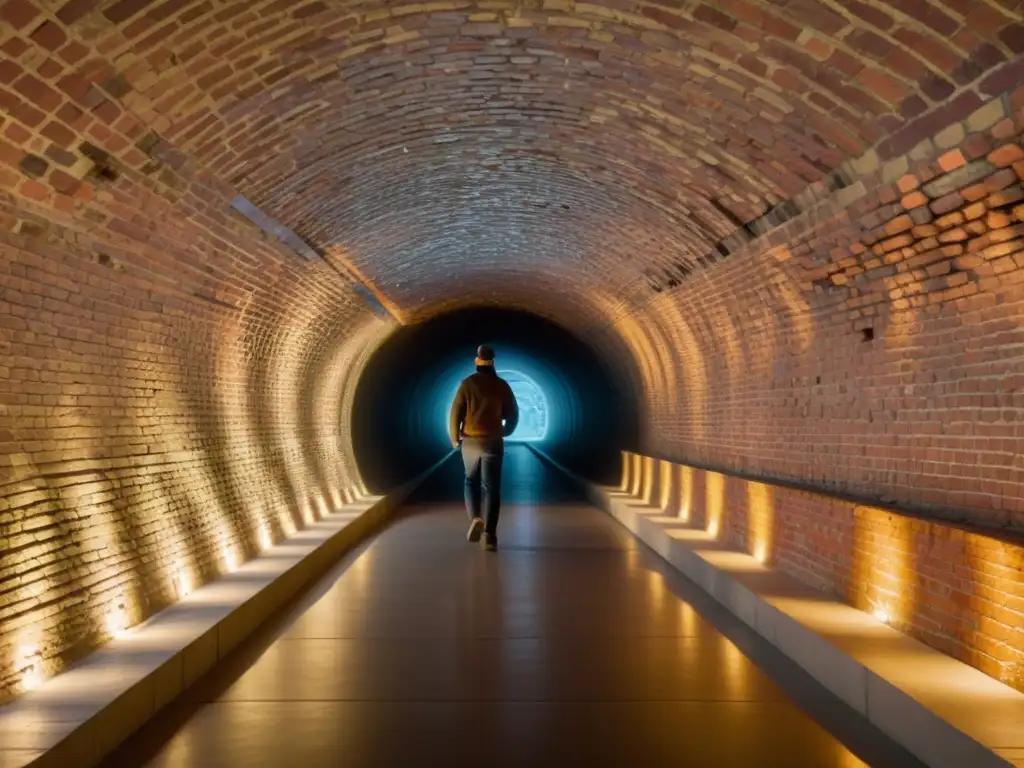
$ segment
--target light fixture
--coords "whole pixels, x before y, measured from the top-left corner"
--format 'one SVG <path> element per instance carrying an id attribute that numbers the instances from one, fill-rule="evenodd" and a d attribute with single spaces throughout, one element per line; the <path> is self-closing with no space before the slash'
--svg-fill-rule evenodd
<path id="1" fill-rule="evenodd" d="M 126 633 L 128 626 L 128 617 L 125 604 L 122 602 L 113 608 L 107 618 L 107 630 L 110 635 L 115 638 L 123 637 Z"/>
<path id="2" fill-rule="evenodd" d="M 25 692 L 37 689 L 44 679 L 44 675 L 40 668 L 41 652 L 38 644 L 22 644 L 16 652 L 16 662 L 23 670 L 19 685 Z"/>
<path id="3" fill-rule="evenodd" d="M 187 571 L 183 568 L 179 570 L 179 571 L 175 580 L 177 590 L 180 598 L 186 597 L 191 591 L 192 586 L 190 577 Z"/>

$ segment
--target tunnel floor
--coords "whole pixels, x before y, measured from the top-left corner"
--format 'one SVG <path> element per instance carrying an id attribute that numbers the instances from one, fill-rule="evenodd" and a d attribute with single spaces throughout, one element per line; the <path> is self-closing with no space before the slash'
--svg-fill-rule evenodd
<path id="1" fill-rule="evenodd" d="M 451 461 L 403 516 L 336 566 L 315 588 L 108 759 L 105 766 L 400 766 L 439 765 L 804 766 L 919 765 L 751 633 L 605 515 L 573 495 L 560 477 L 525 447 L 509 447 L 505 471 L 505 496 L 498 554 L 465 542 L 466 517 L 458 501 L 459 461 Z"/>

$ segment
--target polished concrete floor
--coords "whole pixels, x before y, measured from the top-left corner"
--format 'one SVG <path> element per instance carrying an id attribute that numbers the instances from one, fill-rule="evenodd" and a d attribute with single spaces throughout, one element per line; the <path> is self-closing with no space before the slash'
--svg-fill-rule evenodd
<path id="1" fill-rule="evenodd" d="M 466 516 L 457 502 L 459 466 L 453 461 L 407 514 L 335 568 L 294 607 L 109 759 L 109 766 L 375 766 L 808 766 L 916 766 L 913 761 L 670 569 L 607 516 L 586 504 L 526 448 L 509 449 L 499 553 L 489 553 L 465 541 Z"/>

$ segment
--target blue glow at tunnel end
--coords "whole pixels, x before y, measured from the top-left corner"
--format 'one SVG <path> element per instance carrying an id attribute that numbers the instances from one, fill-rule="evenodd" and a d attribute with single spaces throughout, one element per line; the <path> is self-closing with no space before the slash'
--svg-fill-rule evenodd
<path id="1" fill-rule="evenodd" d="M 505 367 L 497 369 L 497 374 L 508 382 L 518 403 L 520 412 L 519 423 L 514 433 L 506 438 L 506 442 L 542 442 L 548 437 L 552 414 L 548 395 L 535 378 L 518 369 Z M 446 408 L 443 415 L 442 427 L 446 436 L 448 431 L 449 408 L 457 392 L 461 376 L 449 390 Z"/>
<path id="2" fill-rule="evenodd" d="M 510 442 L 532 442 L 543 441 L 547 436 L 550 417 L 550 407 L 543 389 L 534 379 L 521 371 L 509 369 L 497 371 L 498 375 L 507 380 L 519 405 L 520 417 L 516 432 L 508 438 Z"/>

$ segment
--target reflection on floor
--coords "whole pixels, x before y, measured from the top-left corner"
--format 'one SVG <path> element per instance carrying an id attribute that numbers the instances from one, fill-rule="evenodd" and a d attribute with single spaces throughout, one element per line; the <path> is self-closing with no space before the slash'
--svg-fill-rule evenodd
<path id="1" fill-rule="evenodd" d="M 914 762 L 738 624 L 604 515 L 571 494 L 571 489 L 524 447 L 508 451 L 500 553 L 489 553 L 465 541 L 466 514 L 457 503 L 425 501 L 443 487 L 439 484 L 408 514 L 339 565 L 291 611 L 112 756 L 108 766 L 453 766 L 814 766 L 915 766 Z M 446 469 L 449 497 L 459 498 L 460 473 Z"/>
<path id="2" fill-rule="evenodd" d="M 509 443 L 506 448 L 502 472 L 502 501 L 504 506 L 548 506 L 564 503 L 581 503 L 581 494 L 563 474 L 548 470 L 525 444 Z M 457 453 L 420 487 L 409 501 L 413 504 L 434 504 L 440 502 L 461 503 L 463 499 L 463 486 L 464 472 L 461 454 Z"/>

